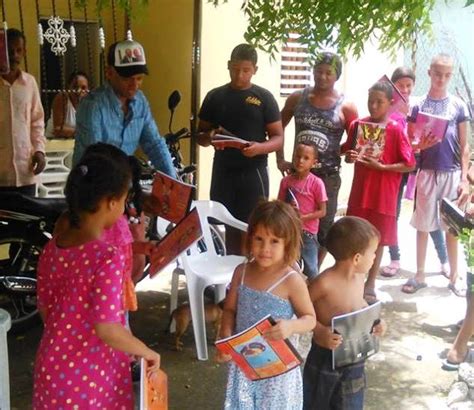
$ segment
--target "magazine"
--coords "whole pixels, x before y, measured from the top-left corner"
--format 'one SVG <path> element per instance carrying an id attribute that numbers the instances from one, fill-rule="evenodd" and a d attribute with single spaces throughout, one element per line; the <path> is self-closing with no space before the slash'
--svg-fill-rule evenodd
<path id="1" fill-rule="evenodd" d="M 168 379 L 166 374 L 163 370 L 159 369 L 156 374 L 151 378 L 147 377 L 147 362 L 141 357 L 140 364 L 140 405 L 139 410 L 168 410 Z"/>
<path id="2" fill-rule="evenodd" d="M 393 101 L 390 110 L 390 112 L 396 112 L 394 111 L 400 112 L 400 106 L 402 105 L 406 105 L 407 101 L 400 91 L 396 86 L 389 78 L 386 74 L 379 79 L 379 82 L 386 82 L 390 84 L 392 88 L 393 92 L 392 93 L 392 97 Z"/>
<path id="3" fill-rule="evenodd" d="M 364 156 L 369 156 L 378 160 L 382 154 L 385 144 L 385 124 L 376 123 L 364 121 L 358 121 L 355 139 L 355 145 L 354 149 L 359 152 L 358 158 L 360 159 Z"/>
<path id="4" fill-rule="evenodd" d="M 332 317 L 332 331 L 341 335 L 343 340 L 341 345 L 336 348 L 333 352 L 333 369 L 363 361 L 374 354 L 379 351 L 379 342 L 378 338 L 372 334 L 372 327 L 380 321 L 381 307 L 381 302 L 379 301 L 371 305 L 357 311 L 338 316 Z"/>
<path id="5" fill-rule="evenodd" d="M 289 203 L 292 206 L 297 209 L 299 209 L 299 203 L 295 194 L 291 188 L 292 187 L 288 187 L 287 190 L 285 200 L 285 202 Z"/>
<path id="6" fill-rule="evenodd" d="M 454 233 L 455 235 L 459 235 L 464 229 L 473 230 L 474 228 L 474 219 L 461 210 L 455 203 L 451 201 L 444 197 L 441 202 L 440 210 L 443 221 L 448 225 L 450 232 Z"/>
<path id="7" fill-rule="evenodd" d="M 157 205 L 152 207 L 151 214 L 162 217 L 170 222 L 177 223 L 188 213 L 192 199 L 194 190 L 194 186 L 183 182 L 173 178 L 158 170 L 154 177 L 152 192 L 153 202 Z"/>
<path id="8" fill-rule="evenodd" d="M 182 219 L 162 240 L 157 243 L 151 242 L 133 242 L 133 253 L 149 255 L 150 261 L 150 279 L 164 268 L 203 236 L 202 230 L 197 209 L 195 208 Z"/>
<path id="9" fill-rule="evenodd" d="M 211 144 L 217 148 L 231 148 L 242 149 L 249 146 L 249 141 L 244 140 L 240 138 L 233 136 L 226 135 L 220 134 L 216 134 L 212 137 Z"/>
<path id="10" fill-rule="evenodd" d="M 9 73 L 10 69 L 9 63 L 8 48 L 7 41 L 6 30 L 2 28 L 0 28 L 0 74 L 5 74 Z"/>
<path id="11" fill-rule="evenodd" d="M 438 142 L 442 141 L 444 137 L 449 123 L 448 119 L 443 117 L 419 111 L 417 114 L 416 119 L 413 130 L 412 137 L 415 142 L 419 142 L 422 136 L 427 135 L 431 133 L 436 138 Z"/>
<path id="12" fill-rule="evenodd" d="M 288 339 L 274 341 L 265 339 L 261 334 L 267 329 L 271 327 L 276 323 L 269 314 L 262 319 L 250 327 L 239 333 L 230 337 L 216 341 L 215 345 L 221 352 L 232 356 L 233 361 L 237 364 L 243 373 L 251 380 L 259 380 L 274 377 L 280 375 L 300 366 L 302 360 L 300 356 Z"/>

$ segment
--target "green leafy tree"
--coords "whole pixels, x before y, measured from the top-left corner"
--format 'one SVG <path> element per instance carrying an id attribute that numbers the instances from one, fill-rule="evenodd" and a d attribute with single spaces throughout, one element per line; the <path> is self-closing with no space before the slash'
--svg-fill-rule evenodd
<path id="1" fill-rule="evenodd" d="M 315 56 L 320 49 L 329 47 L 337 49 L 340 54 L 345 55 L 351 53 L 357 57 L 362 56 L 367 40 L 376 39 L 380 50 L 393 54 L 402 46 L 410 45 L 419 33 L 430 33 L 431 23 L 430 14 L 437 0 L 269 0 L 243 0 L 242 9 L 248 19 L 248 26 L 245 36 L 246 41 L 270 53 L 273 57 L 280 49 L 281 44 L 286 42 L 290 33 L 297 33 L 301 36 L 298 41 L 308 46 L 309 56 Z M 207 0 L 217 6 L 229 0 Z M 474 0 L 466 0 L 466 8 L 474 4 Z"/>

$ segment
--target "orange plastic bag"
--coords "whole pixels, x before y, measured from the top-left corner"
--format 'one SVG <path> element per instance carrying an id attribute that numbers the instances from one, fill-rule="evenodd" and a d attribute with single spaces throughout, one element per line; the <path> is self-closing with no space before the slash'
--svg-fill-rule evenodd
<path id="1" fill-rule="evenodd" d="M 146 362 L 143 358 L 141 361 L 141 367 L 140 410 L 168 410 L 168 378 L 165 372 L 160 369 L 150 377 L 147 376 L 147 366 Z"/>

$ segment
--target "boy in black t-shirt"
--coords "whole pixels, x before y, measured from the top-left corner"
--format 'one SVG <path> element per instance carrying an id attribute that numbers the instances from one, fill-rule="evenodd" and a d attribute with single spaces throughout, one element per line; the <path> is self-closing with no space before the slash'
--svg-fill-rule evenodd
<path id="1" fill-rule="evenodd" d="M 251 83 L 252 76 L 257 72 L 257 52 L 250 44 L 240 44 L 232 51 L 228 67 L 231 81 L 227 84 L 209 91 L 204 100 L 199 115 L 199 133 L 197 140 L 200 145 L 207 146 L 212 144 L 212 138 L 216 133 L 232 135 L 248 141 L 248 145 L 240 150 L 235 148 L 216 149 L 214 157 L 210 195 L 211 199 L 223 203 L 235 217 L 246 222 L 251 212 L 260 198 L 267 198 L 269 193 L 269 184 L 267 166 L 267 154 L 281 149 L 283 142 L 283 132 L 279 109 L 276 100 L 268 90 Z M 226 226 L 226 245 L 228 254 L 243 254 L 244 235 L 239 231 Z"/>

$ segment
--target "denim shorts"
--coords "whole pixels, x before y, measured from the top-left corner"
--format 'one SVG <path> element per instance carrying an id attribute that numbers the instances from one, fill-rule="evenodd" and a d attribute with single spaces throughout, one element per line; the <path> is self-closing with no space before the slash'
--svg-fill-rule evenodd
<path id="1" fill-rule="evenodd" d="M 342 367 L 335 370 L 332 369 L 332 351 L 321 347 L 313 343 L 305 364 L 303 375 L 303 389 L 304 399 L 303 410 L 362 410 L 364 406 L 364 394 L 366 386 L 365 367 L 364 362 Z"/>

